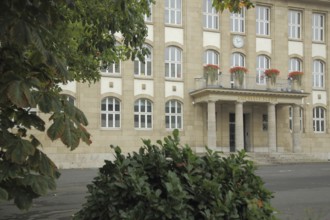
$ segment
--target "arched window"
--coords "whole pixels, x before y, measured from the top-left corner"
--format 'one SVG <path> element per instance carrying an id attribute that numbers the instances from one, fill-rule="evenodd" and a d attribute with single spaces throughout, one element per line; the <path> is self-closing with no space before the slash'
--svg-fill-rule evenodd
<path id="1" fill-rule="evenodd" d="M 219 53 L 214 50 L 206 50 L 204 53 L 204 64 L 213 64 L 219 66 Z"/>
<path id="2" fill-rule="evenodd" d="M 203 26 L 204 28 L 213 29 L 218 29 L 219 25 L 219 18 L 218 13 L 212 5 L 212 0 L 203 0 Z"/>
<path id="3" fill-rule="evenodd" d="M 182 114 L 183 112 L 182 105 L 179 101 L 175 100 L 171 100 L 167 102 L 166 101 L 165 110 L 165 118 L 166 128 L 169 129 L 182 129 Z"/>
<path id="4" fill-rule="evenodd" d="M 259 84 L 265 84 L 266 82 L 265 76 L 264 73 L 265 70 L 269 69 L 270 65 L 270 61 L 269 57 L 268 57 L 264 55 L 260 55 L 257 57 L 256 68 L 256 83 Z"/>
<path id="5" fill-rule="evenodd" d="M 167 47 L 165 53 L 165 77 L 170 78 L 182 78 L 182 52 L 180 48 L 173 46 L 169 46 L 171 47 Z"/>
<path id="6" fill-rule="evenodd" d="M 112 97 L 107 97 L 101 100 L 101 127 L 106 128 L 120 128 L 121 120 L 120 122 L 121 118 L 120 116 L 121 114 L 121 105 L 120 101 L 116 98 Z"/>
<path id="7" fill-rule="evenodd" d="M 120 61 L 116 62 L 112 62 L 104 60 L 102 60 L 100 64 L 100 71 L 104 74 L 120 74 Z M 117 42 L 116 45 L 117 46 L 121 45 Z"/>
<path id="8" fill-rule="evenodd" d="M 315 133 L 324 133 L 326 129 L 326 123 L 325 125 L 326 119 L 326 113 L 324 108 L 320 107 L 315 107 L 313 110 L 313 129 Z"/>
<path id="9" fill-rule="evenodd" d="M 289 63 L 289 72 L 296 71 L 302 71 L 302 61 L 298 58 L 290 58 Z"/>
<path id="10" fill-rule="evenodd" d="M 245 56 L 241 53 L 236 52 L 232 54 L 231 59 L 231 65 L 232 67 L 236 66 L 240 66 L 244 67 L 245 65 Z"/>
<path id="11" fill-rule="evenodd" d="M 148 128 L 148 129 L 152 128 L 152 116 L 153 108 L 152 104 L 149 100 L 145 99 L 139 99 L 135 101 L 134 108 L 134 127 L 137 128 Z"/>
<path id="12" fill-rule="evenodd" d="M 320 60 L 314 60 L 313 63 L 313 74 L 312 72 L 313 78 L 313 88 L 323 89 L 324 87 L 324 75 L 325 67 L 324 63 Z"/>
<path id="13" fill-rule="evenodd" d="M 152 74 L 152 48 L 148 45 L 144 46 L 150 51 L 150 54 L 146 55 L 145 54 L 144 60 L 145 58 L 144 62 L 142 62 L 137 58 L 135 59 L 134 64 L 134 75 L 137 76 L 151 76 Z"/>

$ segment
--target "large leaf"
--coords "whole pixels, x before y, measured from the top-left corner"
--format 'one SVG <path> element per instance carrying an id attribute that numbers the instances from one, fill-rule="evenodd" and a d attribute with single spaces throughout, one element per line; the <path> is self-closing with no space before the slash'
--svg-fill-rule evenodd
<path id="1" fill-rule="evenodd" d="M 58 178 L 60 174 L 57 167 L 56 166 L 47 156 L 47 155 L 38 149 L 36 149 L 36 151 L 34 155 L 29 158 L 29 162 L 33 168 L 39 172 L 43 175 L 45 175 L 49 176 L 53 178 Z"/>
<path id="2" fill-rule="evenodd" d="M 74 150 L 79 144 L 80 140 L 80 136 L 78 131 L 75 127 L 72 121 L 71 121 L 67 119 L 65 121 L 65 129 L 61 137 L 61 140 L 66 146 L 71 148 L 71 150 Z"/>
<path id="3" fill-rule="evenodd" d="M 24 179 L 22 182 L 24 185 L 29 186 L 32 188 L 33 192 L 39 195 L 44 195 L 46 194 L 48 190 L 53 190 L 57 187 L 53 178 L 49 178 L 48 176 L 34 175 L 31 174 L 24 178 Z"/>
<path id="4" fill-rule="evenodd" d="M 17 138 L 16 141 L 14 141 L 7 147 L 6 156 L 7 159 L 10 160 L 15 163 L 21 164 L 25 162 L 28 156 L 30 156 L 34 154 L 35 152 L 35 148 L 32 144 L 32 143 L 28 141 L 23 139 Z"/>
<path id="5" fill-rule="evenodd" d="M 58 96 L 55 95 L 51 93 L 43 92 L 45 93 L 41 93 L 37 94 L 39 95 L 38 105 L 40 110 L 41 111 L 45 113 L 55 112 L 59 112 L 61 109 L 61 104 Z"/>
<path id="6" fill-rule="evenodd" d="M 47 131 L 47 133 L 48 137 L 52 140 L 55 140 L 59 138 L 63 135 L 65 129 L 64 118 L 62 117 L 56 117 L 58 118 L 53 118 L 54 120 L 53 124 L 51 125 Z"/>
<path id="7" fill-rule="evenodd" d="M 14 201 L 16 205 L 19 209 L 26 210 L 27 210 L 31 207 L 32 203 L 32 199 L 33 199 L 32 195 L 28 193 L 23 191 L 24 192 L 18 193 L 20 194 L 16 193 L 16 195 Z"/>
<path id="8" fill-rule="evenodd" d="M 0 200 L 8 200 L 8 192 L 4 189 L 0 187 Z"/>
<path id="9" fill-rule="evenodd" d="M 30 91 L 30 87 L 28 86 L 26 82 L 22 81 L 15 80 L 10 83 L 7 90 L 7 96 L 11 102 L 19 107 L 28 107 L 35 106 L 35 104 L 32 96 Z"/>

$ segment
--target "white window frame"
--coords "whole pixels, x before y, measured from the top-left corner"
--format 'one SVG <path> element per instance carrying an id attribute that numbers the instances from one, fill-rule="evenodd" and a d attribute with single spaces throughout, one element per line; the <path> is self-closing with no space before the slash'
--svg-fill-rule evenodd
<path id="1" fill-rule="evenodd" d="M 177 100 L 169 100 L 165 105 L 165 119 L 166 129 L 182 129 L 183 127 L 182 123 L 183 121 L 183 104 Z"/>
<path id="2" fill-rule="evenodd" d="M 261 85 L 265 85 L 266 83 L 266 78 L 264 73 L 265 71 L 266 70 L 270 68 L 270 58 L 268 56 L 264 55 L 259 55 L 258 57 L 257 55 L 256 70 L 256 83 Z"/>
<path id="3" fill-rule="evenodd" d="M 174 46 L 170 46 L 165 49 L 165 77 L 167 78 L 182 79 L 182 50 L 179 48 Z"/>
<path id="4" fill-rule="evenodd" d="M 245 67 L 245 58 L 244 54 L 243 54 L 239 52 L 234 52 L 233 54 L 232 52 L 231 61 L 231 67 L 239 66 L 244 67 Z"/>
<path id="5" fill-rule="evenodd" d="M 212 5 L 212 0 L 203 0 L 203 27 L 209 29 L 215 29 L 215 30 L 219 28 L 219 15 L 215 8 Z"/>
<path id="6" fill-rule="evenodd" d="M 120 62 L 112 63 L 114 62 L 109 62 L 101 61 L 100 71 L 105 74 L 120 74 Z"/>
<path id="7" fill-rule="evenodd" d="M 147 22 L 152 22 L 152 16 L 153 12 L 152 8 L 152 4 L 149 4 L 149 9 L 150 13 L 149 17 L 146 13 L 144 16 L 144 21 Z"/>
<path id="8" fill-rule="evenodd" d="M 320 13 L 313 13 L 312 18 L 312 40 L 316 42 L 324 42 L 325 26 L 325 15 Z"/>
<path id="9" fill-rule="evenodd" d="M 181 25 L 182 21 L 182 0 L 165 0 L 165 24 Z"/>
<path id="10" fill-rule="evenodd" d="M 265 36 L 269 36 L 270 34 L 270 7 L 264 6 L 256 6 L 256 34 L 258 35 Z"/>
<path id="11" fill-rule="evenodd" d="M 231 13 L 230 17 L 231 27 L 231 32 L 240 33 L 245 33 L 245 9 L 241 9 L 240 13 Z"/>
<path id="12" fill-rule="evenodd" d="M 289 39 L 301 40 L 302 26 L 302 12 L 297 10 L 289 10 L 288 17 L 288 35 Z"/>
<path id="13" fill-rule="evenodd" d="M 134 104 L 134 127 L 137 129 L 152 129 L 153 125 L 153 117 L 152 119 L 153 111 L 153 106 L 151 101 L 147 99 L 143 98 L 136 100 Z"/>
<path id="14" fill-rule="evenodd" d="M 313 79 L 313 88 L 320 89 L 324 89 L 324 83 L 325 69 L 325 65 L 323 61 L 319 60 L 314 60 L 313 63 L 313 73 L 312 71 Z"/>
<path id="15" fill-rule="evenodd" d="M 148 77 L 152 76 L 152 56 L 153 52 L 151 47 L 148 45 L 144 45 L 149 49 L 150 53 L 150 54 L 145 55 L 144 60 L 145 58 L 144 62 L 141 61 L 137 58 L 135 59 L 134 64 L 134 75 L 137 76 L 148 76 Z"/>
<path id="16" fill-rule="evenodd" d="M 326 110 L 322 107 L 317 107 L 313 108 L 313 127 L 314 133 L 325 133 L 326 129 Z"/>
<path id="17" fill-rule="evenodd" d="M 293 57 L 294 58 L 290 58 L 289 61 L 289 72 L 296 71 L 302 71 L 302 62 L 299 58 Z"/>
<path id="18" fill-rule="evenodd" d="M 211 64 L 219 66 L 219 53 L 217 51 L 213 50 L 206 50 L 204 53 L 204 64 Z"/>
<path id="19" fill-rule="evenodd" d="M 102 99 L 101 104 L 101 127 L 104 128 L 120 128 L 121 126 L 121 104 L 120 100 L 114 97 L 106 97 Z"/>

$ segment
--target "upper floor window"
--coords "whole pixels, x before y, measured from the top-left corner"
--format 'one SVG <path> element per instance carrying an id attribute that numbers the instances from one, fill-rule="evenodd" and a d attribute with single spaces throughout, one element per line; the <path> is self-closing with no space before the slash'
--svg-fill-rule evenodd
<path id="1" fill-rule="evenodd" d="M 101 61 L 100 71 L 103 73 L 118 74 L 120 74 L 120 62 L 109 62 Z"/>
<path id="2" fill-rule="evenodd" d="M 214 29 L 218 29 L 219 25 L 219 17 L 217 12 L 215 9 L 212 5 L 212 0 L 203 0 L 203 27 L 205 28 Z"/>
<path id="3" fill-rule="evenodd" d="M 317 13 L 313 13 L 312 22 L 312 29 L 313 35 L 312 37 L 313 41 L 324 42 L 324 38 L 325 24 L 325 16 L 323 14 Z"/>
<path id="4" fill-rule="evenodd" d="M 313 110 L 313 129 L 315 133 L 324 133 L 326 128 L 324 127 L 326 126 L 325 123 L 326 117 L 325 113 L 325 109 L 321 107 L 315 107 Z"/>
<path id="5" fill-rule="evenodd" d="M 245 11 L 243 8 L 240 13 L 231 13 L 230 17 L 231 25 L 231 32 L 235 32 L 244 33 L 245 31 Z"/>
<path id="6" fill-rule="evenodd" d="M 171 129 L 181 129 L 182 127 L 182 105 L 179 101 L 175 100 L 171 100 L 167 102 L 166 101 L 165 110 L 165 118 L 166 128 Z"/>
<path id="7" fill-rule="evenodd" d="M 288 35 L 290 39 L 301 39 L 302 17 L 302 13 L 299 11 L 293 10 L 289 10 L 288 21 Z"/>
<path id="8" fill-rule="evenodd" d="M 290 58 L 289 63 L 289 72 L 296 71 L 302 71 L 302 63 L 300 59 L 296 58 Z"/>
<path id="9" fill-rule="evenodd" d="M 270 9 L 269 7 L 261 6 L 256 6 L 256 34 L 259 35 L 263 35 L 267 36 L 270 35 Z"/>
<path id="10" fill-rule="evenodd" d="M 149 129 L 152 128 L 152 110 L 153 112 L 152 104 L 149 100 L 145 99 L 137 99 L 139 100 L 135 101 L 134 108 L 134 127 L 137 128 L 145 128 Z"/>
<path id="11" fill-rule="evenodd" d="M 314 60 L 313 63 L 313 74 L 312 72 L 313 78 L 313 88 L 324 88 L 324 69 L 325 71 L 324 63 L 320 60 Z"/>
<path id="12" fill-rule="evenodd" d="M 170 78 L 182 78 L 182 73 L 181 75 L 182 69 L 182 52 L 180 48 L 173 46 L 169 46 L 171 47 L 167 47 L 165 53 L 165 77 Z"/>
<path id="13" fill-rule="evenodd" d="M 181 24 L 181 20 L 182 14 L 181 16 L 182 5 L 181 0 L 165 0 L 165 23 L 168 24 L 172 24 L 179 25 Z"/>
<path id="14" fill-rule="evenodd" d="M 64 99 L 70 103 L 70 104 L 75 105 L 75 98 L 73 96 L 65 94 L 61 95 L 63 96 L 63 100 Z"/>
<path id="15" fill-rule="evenodd" d="M 231 59 L 231 65 L 232 67 L 236 66 L 240 66 L 244 67 L 245 65 L 245 56 L 241 53 L 236 52 L 232 54 Z"/>
<path id="16" fill-rule="evenodd" d="M 264 84 L 266 83 L 264 71 L 270 68 L 270 60 L 267 56 L 263 55 L 259 55 L 257 58 L 256 76 L 256 83 L 259 84 Z"/>
<path id="17" fill-rule="evenodd" d="M 144 16 L 144 17 L 145 22 L 152 22 L 152 4 L 149 4 L 149 10 L 150 12 L 149 17 L 146 13 Z"/>
<path id="18" fill-rule="evenodd" d="M 101 100 L 101 127 L 106 128 L 120 128 L 120 114 L 121 108 L 120 101 L 117 99 L 113 97 L 107 97 Z"/>
<path id="19" fill-rule="evenodd" d="M 219 55 L 216 51 L 212 50 L 208 50 L 204 52 L 204 64 L 213 64 L 219 66 Z"/>
<path id="20" fill-rule="evenodd" d="M 144 62 L 141 61 L 137 58 L 135 59 L 134 64 L 134 75 L 137 76 L 151 76 L 152 74 L 152 48 L 149 46 L 145 46 L 149 49 L 150 53 L 151 54 L 145 55 L 144 60 L 145 58 Z"/>

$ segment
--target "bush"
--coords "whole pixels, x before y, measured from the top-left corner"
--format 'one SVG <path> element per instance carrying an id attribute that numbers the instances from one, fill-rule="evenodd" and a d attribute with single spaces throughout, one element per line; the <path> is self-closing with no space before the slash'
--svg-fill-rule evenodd
<path id="1" fill-rule="evenodd" d="M 140 148 L 139 153 L 135 152 L 126 156 L 122 154 L 120 147 L 113 147 L 116 157 L 115 161 L 105 161 L 105 165 L 99 170 L 99 174 L 88 187 L 89 194 L 83 208 L 73 218 L 91 220 L 97 219 L 126 220 L 147 220 L 164 219 L 187 220 L 200 220 L 205 219 L 210 220 L 233 219 L 248 220 L 275 219 L 270 202 L 273 194 L 264 188 L 262 179 L 254 174 L 255 168 L 253 162 L 245 159 L 246 155 L 243 151 L 233 154 L 226 158 L 208 149 L 206 155 L 198 156 L 187 146 L 180 146 L 178 132 L 176 129 L 171 136 L 164 138 L 164 142 L 157 141 L 158 145 L 152 145 L 150 140 L 143 140 L 144 146 Z"/>

